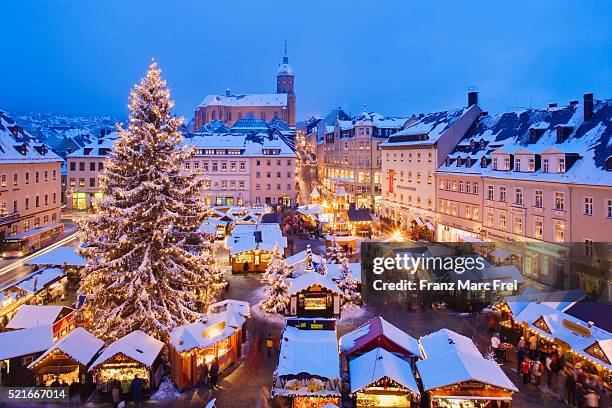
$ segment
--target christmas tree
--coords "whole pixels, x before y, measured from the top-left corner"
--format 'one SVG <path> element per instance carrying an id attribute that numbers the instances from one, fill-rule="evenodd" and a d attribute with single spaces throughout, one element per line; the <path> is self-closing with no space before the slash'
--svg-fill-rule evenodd
<path id="1" fill-rule="evenodd" d="M 282 251 L 278 245 L 275 245 L 272 251 L 271 258 L 261 280 L 265 287 L 265 297 L 260 306 L 263 311 L 270 313 L 284 313 L 290 299 L 288 292 L 289 286 L 287 279 L 292 276 L 292 267 L 284 260 Z"/>
<path id="2" fill-rule="evenodd" d="M 182 136 L 179 130 L 183 120 L 170 114 L 174 104 L 157 65 L 153 61 L 146 76 L 133 88 L 129 101 L 130 114 L 127 128 L 117 126 L 120 137 L 107 157 L 100 181 L 103 197 L 95 202 L 93 213 L 79 220 L 85 245 L 80 251 L 87 261 L 83 269 L 80 292 L 87 297 L 80 314 L 91 322 L 91 330 L 101 338 L 112 340 L 139 329 L 161 340 L 166 340 L 168 332 L 174 327 L 192 322 L 201 317 L 199 312 L 215 299 L 220 289 L 226 284 L 223 270 L 216 266 L 214 248 L 209 236 L 197 231 L 204 217 L 201 195 L 205 180 L 194 174 L 181 174 L 180 170 L 194 152 L 182 144 Z"/>
<path id="3" fill-rule="evenodd" d="M 347 257 L 342 255 L 339 271 L 339 275 L 337 283 L 340 290 L 341 290 L 342 294 L 341 305 L 346 305 L 357 304 L 361 303 L 361 293 L 359 287 L 359 282 L 350 274 L 350 265 Z"/>
<path id="4" fill-rule="evenodd" d="M 344 254 L 342 247 L 339 244 L 334 238 L 333 240 L 330 247 L 328 248 L 326 256 L 327 262 L 331 264 L 340 264 L 342 261 Z"/>

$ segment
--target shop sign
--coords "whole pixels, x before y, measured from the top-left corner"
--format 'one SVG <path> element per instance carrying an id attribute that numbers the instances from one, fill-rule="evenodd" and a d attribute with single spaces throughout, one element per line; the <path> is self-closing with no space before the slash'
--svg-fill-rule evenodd
<path id="1" fill-rule="evenodd" d="M 563 319 L 562 322 L 563 326 L 572 331 L 583 336 L 584 337 L 591 337 L 591 332 L 589 329 L 578 324 L 566 319 Z"/>

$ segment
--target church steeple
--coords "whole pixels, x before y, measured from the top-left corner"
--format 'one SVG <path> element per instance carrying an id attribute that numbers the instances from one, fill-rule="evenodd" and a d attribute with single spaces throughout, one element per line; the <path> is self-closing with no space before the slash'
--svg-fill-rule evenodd
<path id="1" fill-rule="evenodd" d="M 277 94 L 287 94 L 287 111 L 283 118 L 290 126 L 295 126 L 295 115 L 296 111 L 295 107 L 296 101 L 294 84 L 294 72 L 293 68 L 289 63 L 289 59 L 287 49 L 287 43 L 285 40 L 284 47 L 284 52 L 282 60 L 278 67 L 276 75 L 277 79 Z"/>
<path id="2" fill-rule="evenodd" d="M 285 64 L 289 64 L 289 60 L 287 50 L 287 42 L 285 39 L 284 47 L 284 51 L 283 62 L 281 63 Z"/>

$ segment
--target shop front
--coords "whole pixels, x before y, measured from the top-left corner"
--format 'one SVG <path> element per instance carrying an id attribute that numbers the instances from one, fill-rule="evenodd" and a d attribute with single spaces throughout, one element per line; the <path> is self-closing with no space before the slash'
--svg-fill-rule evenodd
<path id="1" fill-rule="evenodd" d="M 340 316 L 340 310 L 341 292 L 336 283 L 327 275 L 322 275 L 317 272 L 307 272 L 292 281 L 289 290 L 290 299 L 289 310 L 289 316 L 313 318 L 318 317 L 328 318 Z"/>
<path id="2" fill-rule="evenodd" d="M 233 254 L 230 256 L 232 268 L 232 272 L 265 272 L 269 261 L 271 258 L 271 252 L 258 248 L 253 249 Z"/>

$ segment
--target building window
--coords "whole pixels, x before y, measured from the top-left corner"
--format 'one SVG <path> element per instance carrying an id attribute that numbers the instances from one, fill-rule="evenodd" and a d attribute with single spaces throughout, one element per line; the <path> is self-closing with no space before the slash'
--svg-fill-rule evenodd
<path id="1" fill-rule="evenodd" d="M 428 154 L 428 162 L 432 162 L 432 154 L 430 151 Z"/>
<path id="2" fill-rule="evenodd" d="M 508 157 L 507 156 L 504 160 L 504 170 L 510 170 L 510 158 Z"/>
<path id="3" fill-rule="evenodd" d="M 432 174 L 430 173 L 429 172 L 427 180 L 427 184 L 431 185 L 432 183 Z"/>
<path id="4" fill-rule="evenodd" d="M 470 182 L 466 182 L 465 185 L 465 192 L 467 193 L 471 193 L 471 184 Z"/>
<path id="5" fill-rule="evenodd" d="M 69 182 L 70 187 L 75 187 L 76 185 L 76 179 L 72 178 L 71 178 Z"/>
<path id="6" fill-rule="evenodd" d="M 7 177 L 4 173 L 1 177 L 1 185 L 0 185 L 2 188 L 6 188 L 7 186 Z"/>
<path id="7" fill-rule="evenodd" d="M 221 171 L 225 172 L 226 170 L 227 172 L 227 162 L 222 162 L 221 165 Z"/>
<path id="8" fill-rule="evenodd" d="M 506 187 L 504 186 L 500 186 L 499 191 L 499 201 L 504 202 L 506 201 Z"/>
<path id="9" fill-rule="evenodd" d="M 529 158 L 528 165 L 528 171 L 531 172 L 535 171 L 535 159 L 533 158 Z"/>
<path id="10" fill-rule="evenodd" d="M 543 191 L 541 190 L 535 190 L 535 207 L 540 208 L 542 208 L 543 204 Z"/>
<path id="11" fill-rule="evenodd" d="M 444 180 L 441 179 L 439 183 L 439 188 L 440 190 L 444 190 Z"/>
<path id="12" fill-rule="evenodd" d="M 564 233 L 565 231 L 564 224 L 560 223 L 556 223 L 555 226 L 555 241 L 558 242 L 564 242 Z"/>
<path id="13" fill-rule="evenodd" d="M 515 161 L 515 170 L 518 172 L 522 171 L 521 170 L 521 160 L 520 158 L 516 158 Z"/>
<path id="14" fill-rule="evenodd" d="M 514 230 L 515 234 L 522 234 L 523 228 L 523 221 L 522 217 L 518 216 L 515 216 L 515 228 Z"/>
<path id="15" fill-rule="evenodd" d="M 98 162 L 98 171 L 102 171 L 104 168 L 104 163 L 102 162 Z"/>
<path id="16" fill-rule="evenodd" d="M 471 217 L 471 207 L 468 205 L 466 205 L 464 209 L 464 212 L 465 218 L 470 219 Z"/>
<path id="17" fill-rule="evenodd" d="M 76 171 L 76 162 L 71 162 L 70 165 L 70 171 Z"/>
<path id="18" fill-rule="evenodd" d="M 478 190 L 478 184 L 479 183 L 475 182 L 473 184 L 473 194 L 477 194 L 479 193 Z"/>
<path id="19" fill-rule="evenodd" d="M 96 169 L 96 163 L 94 162 L 90 162 L 90 171 L 95 171 Z"/>
<path id="20" fill-rule="evenodd" d="M 13 178 L 13 185 L 15 188 L 18 184 L 18 174 L 16 173 L 14 173 Z"/>
<path id="21" fill-rule="evenodd" d="M 40 207 L 40 198 L 41 197 L 37 196 L 35 198 L 35 207 L 38 208 Z"/>
<path id="22" fill-rule="evenodd" d="M 540 218 L 535 218 L 534 227 L 534 237 L 538 239 L 542 239 L 543 237 L 543 220 Z"/>
<path id="23" fill-rule="evenodd" d="M 451 182 L 450 180 L 446 180 L 445 185 L 445 187 L 446 191 L 450 191 L 451 189 Z"/>
<path id="24" fill-rule="evenodd" d="M 493 170 L 498 170 L 498 159 L 497 157 L 493 157 L 492 162 L 492 166 Z"/>
<path id="25" fill-rule="evenodd" d="M 79 181 L 79 186 L 81 187 L 85 187 L 85 180 L 84 178 L 80 178 Z"/>
<path id="26" fill-rule="evenodd" d="M 459 188 L 459 192 L 464 192 L 464 183 L 463 181 L 459 181 L 459 185 L 458 183 Z"/>
<path id="27" fill-rule="evenodd" d="M 488 226 L 493 226 L 494 222 L 494 214 L 493 209 L 489 209 L 491 208 L 487 209 L 487 220 Z"/>
<path id="28" fill-rule="evenodd" d="M 421 177 L 420 172 L 417 172 L 416 181 L 418 183 L 422 182 L 421 181 Z"/>
<path id="29" fill-rule="evenodd" d="M 565 160 L 564 158 L 560 158 L 559 161 L 559 173 L 565 173 L 566 169 Z"/>
<path id="30" fill-rule="evenodd" d="M 593 215 L 593 198 L 591 197 L 584 197 L 584 215 L 591 216 Z"/>
<path id="31" fill-rule="evenodd" d="M 487 188 L 487 199 L 489 200 L 493 200 L 494 198 L 494 187 L 492 185 L 488 185 Z"/>
<path id="32" fill-rule="evenodd" d="M 85 171 L 85 162 L 79 162 L 79 171 Z"/>
<path id="33" fill-rule="evenodd" d="M 515 191 L 515 204 L 518 205 L 523 205 L 523 189 L 521 188 L 516 188 Z"/>
<path id="34" fill-rule="evenodd" d="M 499 218 L 499 225 L 501 230 L 506 230 L 506 214 L 504 213 L 500 213 Z"/>
<path id="35" fill-rule="evenodd" d="M 612 199 L 607 199 L 606 202 L 606 212 L 607 218 L 612 218 Z"/>
<path id="36" fill-rule="evenodd" d="M 245 162 L 240 162 L 240 171 L 245 171 L 246 167 Z"/>
<path id="37" fill-rule="evenodd" d="M 555 210 L 564 211 L 564 193 L 560 192 L 555 192 L 555 200 L 554 204 L 555 206 Z"/>
<path id="38" fill-rule="evenodd" d="M 457 191 L 457 181 L 455 180 L 453 180 L 452 185 L 452 189 L 453 191 Z"/>
<path id="39" fill-rule="evenodd" d="M 585 256 L 590 257 L 594 256 L 593 255 L 593 240 L 589 239 L 584 239 L 584 252 Z"/>
<path id="40" fill-rule="evenodd" d="M 421 162 L 421 153 L 417 153 L 417 162 Z"/>

